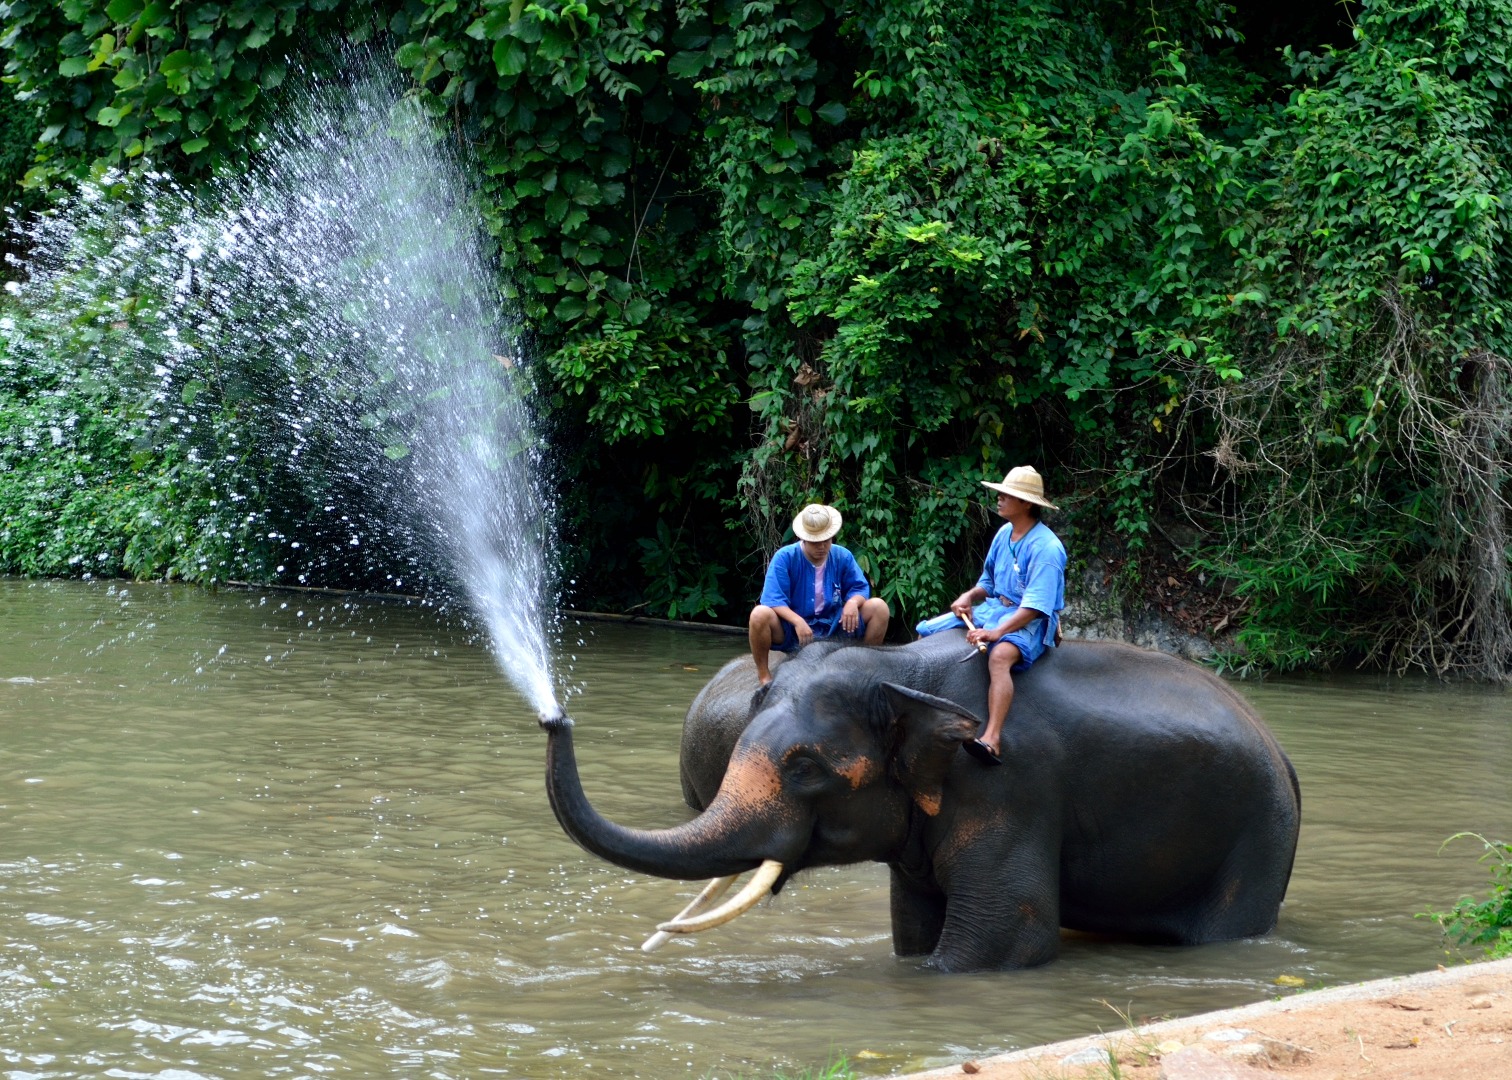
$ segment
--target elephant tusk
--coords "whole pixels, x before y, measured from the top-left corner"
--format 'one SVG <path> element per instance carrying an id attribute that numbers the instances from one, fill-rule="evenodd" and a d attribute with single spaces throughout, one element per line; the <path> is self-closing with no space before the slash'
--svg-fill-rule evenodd
<path id="1" fill-rule="evenodd" d="M 783 871 L 783 864 L 775 860 L 765 860 L 751 880 L 739 893 L 715 910 L 685 920 L 680 918 L 658 925 L 658 930 L 665 933 L 696 933 L 722 925 L 734 919 L 754 906 L 771 888 Z"/>
<path id="2" fill-rule="evenodd" d="M 679 922 L 702 911 L 727 890 L 737 880 L 738 874 L 711 879 L 704 889 L 671 921 Z M 648 953 L 658 949 L 671 939 L 671 934 L 660 929 L 643 943 L 641 950 Z"/>

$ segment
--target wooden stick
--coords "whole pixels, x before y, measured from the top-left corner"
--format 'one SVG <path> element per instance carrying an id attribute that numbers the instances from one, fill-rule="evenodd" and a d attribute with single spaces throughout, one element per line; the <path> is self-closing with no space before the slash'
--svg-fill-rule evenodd
<path id="1" fill-rule="evenodd" d="M 969 607 L 966 612 L 961 616 L 969 630 L 976 630 Z M 979 653 L 983 653 L 987 652 L 987 645 L 983 642 L 978 642 L 974 644 Z"/>

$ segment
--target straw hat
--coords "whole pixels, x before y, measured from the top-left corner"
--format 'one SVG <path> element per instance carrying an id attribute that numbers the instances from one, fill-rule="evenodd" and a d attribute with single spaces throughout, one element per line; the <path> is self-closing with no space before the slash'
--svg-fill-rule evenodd
<path id="1" fill-rule="evenodd" d="M 792 525 L 793 531 L 801 540 L 814 541 L 821 541 L 832 538 L 840 530 L 843 518 L 839 511 L 828 505 L 815 503 L 805 506 L 794 519 Z"/>
<path id="2" fill-rule="evenodd" d="M 984 486 L 1051 509 L 1059 508 L 1045 498 L 1043 480 L 1039 473 L 1031 466 L 1018 466 L 1008 472 L 1000 484 L 985 480 L 981 482 Z"/>

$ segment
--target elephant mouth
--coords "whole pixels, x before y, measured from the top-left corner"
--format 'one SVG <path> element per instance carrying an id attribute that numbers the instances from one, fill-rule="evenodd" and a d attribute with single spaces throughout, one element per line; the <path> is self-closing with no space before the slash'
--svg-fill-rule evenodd
<path id="1" fill-rule="evenodd" d="M 726 924 L 750 909 L 765 896 L 777 891 L 786 880 L 782 862 L 768 859 L 764 861 L 747 884 L 736 895 L 717 907 L 712 907 L 738 878 L 739 874 L 715 878 L 672 920 L 659 924 L 656 932 L 643 943 L 642 950 L 649 953 L 661 947 L 675 934 L 694 934 Z"/>

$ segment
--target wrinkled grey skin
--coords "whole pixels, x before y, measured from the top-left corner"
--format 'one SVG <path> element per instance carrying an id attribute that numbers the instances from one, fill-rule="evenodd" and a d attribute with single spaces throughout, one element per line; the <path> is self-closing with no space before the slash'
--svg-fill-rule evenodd
<path id="1" fill-rule="evenodd" d="M 1003 735 L 1003 767 L 985 768 L 959 749 L 986 711 L 986 661 L 957 662 L 971 650 L 962 633 L 951 631 L 896 648 L 810 646 L 775 668 L 773 685 L 751 712 L 756 680 L 749 656 L 732 662 L 713 678 L 691 706 L 682 737 L 684 795 L 700 815 L 676 829 L 643 832 L 611 824 L 594 812 L 578 786 L 569 725 L 549 726 L 548 789 L 561 824 L 583 846 L 627 868 L 674 878 L 704 878 L 746 870 L 774 858 L 786 868 L 776 888 L 806 867 L 868 861 L 889 863 L 894 950 L 948 971 L 1025 967 L 1055 958 L 1062 928 L 1190 945 L 1262 934 L 1273 929 L 1289 878 L 1301 818 L 1295 771 L 1261 720 L 1223 681 L 1184 661 L 1118 643 L 1068 642 L 1016 677 L 1016 697 Z"/>

